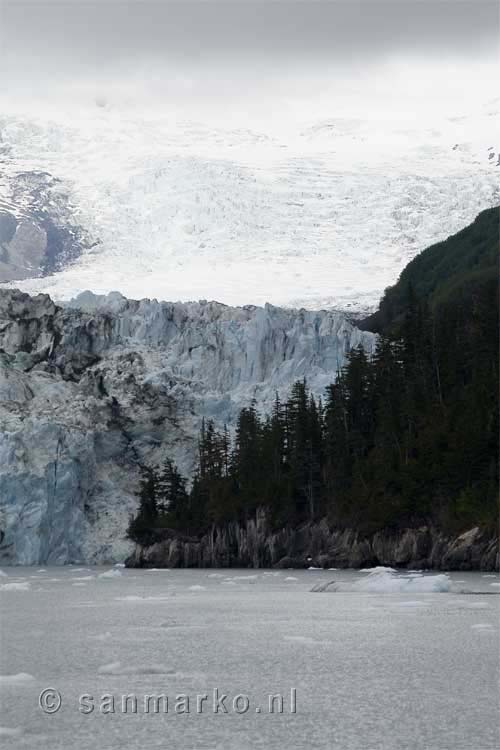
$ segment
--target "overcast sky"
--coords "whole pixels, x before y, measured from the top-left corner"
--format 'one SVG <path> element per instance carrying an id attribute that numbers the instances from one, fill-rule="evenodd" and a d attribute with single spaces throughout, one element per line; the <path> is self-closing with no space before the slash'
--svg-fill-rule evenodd
<path id="1" fill-rule="evenodd" d="M 488 0 L 419 0 L 360 0 L 347 0 L 343 2 L 280 2 L 248 0 L 162 2 L 103 0 L 92 2 L 85 0 L 3 0 L 4 41 L 10 53 L 24 54 L 28 51 L 62 63 L 109 61 L 152 55 L 177 59 L 215 58 L 242 59 L 264 55 L 272 60 L 282 58 L 341 59 L 355 55 L 369 60 L 394 51 L 456 53 L 468 55 L 491 53 L 498 42 L 498 2 Z"/>
<path id="2" fill-rule="evenodd" d="M 404 88 L 423 86 L 428 93 L 434 84 L 473 95 L 476 86 L 488 88 L 494 80 L 499 31 L 497 0 L 392 0 L 351 0 L 344 2 L 280 2 L 247 0 L 160 2 L 106 0 L 92 3 L 85 0 L 3 0 L 0 4 L 2 54 L 0 92 L 43 87 L 48 95 L 61 83 L 108 92 L 153 85 L 166 86 L 185 96 L 211 96 L 242 88 L 265 98 L 265 89 L 280 87 L 299 97 L 335 80 L 340 87 L 365 80 L 368 93 L 373 87 L 367 83 L 373 70 L 390 70 L 396 86 L 405 78 Z"/>

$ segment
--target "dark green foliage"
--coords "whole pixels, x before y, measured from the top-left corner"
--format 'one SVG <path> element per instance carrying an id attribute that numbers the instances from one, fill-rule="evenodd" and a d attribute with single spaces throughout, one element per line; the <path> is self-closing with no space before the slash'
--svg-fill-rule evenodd
<path id="1" fill-rule="evenodd" d="M 140 501 L 139 510 L 137 516 L 131 519 L 128 530 L 128 537 L 134 541 L 146 545 L 152 543 L 153 539 L 152 530 L 156 523 L 158 516 L 157 489 L 158 479 L 154 472 L 144 470 L 141 480 L 140 487 Z"/>
<path id="2" fill-rule="evenodd" d="M 189 495 L 177 470 L 168 461 L 160 475 L 147 475 L 141 486 L 141 508 L 130 528 L 130 537 L 150 544 L 151 527 L 170 526 L 188 534 L 202 533 L 215 524 L 247 520 L 263 507 L 276 528 L 326 517 L 333 526 L 354 528 L 367 535 L 379 529 L 432 523 L 452 534 L 476 524 L 494 529 L 498 526 L 498 276 L 491 273 L 498 250 L 498 212 L 484 211 L 469 228 L 419 255 L 404 271 L 398 284 L 386 293 L 376 322 L 380 336 L 375 354 L 370 360 L 361 347 L 350 352 L 346 366 L 327 389 L 324 404 L 313 399 L 305 381 L 296 382 L 285 404 L 277 397 L 271 414 L 264 418 L 257 413 L 254 404 L 240 412 L 232 446 L 227 431 L 218 432 L 210 421 L 201 428 L 197 469 Z"/>
<path id="3" fill-rule="evenodd" d="M 397 283 L 386 290 L 377 312 L 358 324 L 363 329 L 381 333 L 391 330 L 395 334 L 404 317 L 412 296 L 414 304 L 425 301 L 430 308 L 456 297 L 463 288 L 467 294 L 489 281 L 498 282 L 499 207 L 482 211 L 472 224 L 447 239 L 428 248 L 418 255 L 405 267 Z"/>

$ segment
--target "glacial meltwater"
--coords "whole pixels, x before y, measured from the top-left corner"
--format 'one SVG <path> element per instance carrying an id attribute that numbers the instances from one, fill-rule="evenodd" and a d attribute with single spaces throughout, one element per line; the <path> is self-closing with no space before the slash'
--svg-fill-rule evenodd
<path id="1" fill-rule="evenodd" d="M 118 567 L 97 569 L 82 565 L 53 568 L 5 568 L 0 577 L 1 614 L 0 735 L 6 747 L 46 750 L 139 750 L 157 748 L 177 750 L 333 750 L 487 750 L 500 747 L 498 692 L 500 672 L 500 577 L 490 573 L 421 574 L 417 572 L 309 570 L 128 570 Z"/>

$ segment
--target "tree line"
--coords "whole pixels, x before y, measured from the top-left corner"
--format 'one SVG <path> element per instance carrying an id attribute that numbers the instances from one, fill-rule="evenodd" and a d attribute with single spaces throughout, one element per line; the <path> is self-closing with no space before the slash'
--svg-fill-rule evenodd
<path id="1" fill-rule="evenodd" d="M 270 414 L 260 415 L 254 403 L 241 410 L 233 437 L 210 421 L 203 422 L 199 436 L 196 469 L 189 485 L 169 458 L 157 470 L 144 472 L 138 515 L 130 523 L 129 537 L 146 545 L 155 539 L 158 529 L 167 527 L 189 535 L 201 534 L 211 527 L 234 520 L 244 522 L 263 507 L 275 528 L 326 518 L 332 526 L 354 528 L 367 535 L 377 530 L 431 523 L 451 533 L 477 524 L 495 528 L 498 517 L 498 283 L 488 279 L 471 294 L 458 292 L 442 306 L 433 308 L 416 298 L 410 283 L 406 291 L 405 312 L 396 331 L 381 333 L 374 355 L 369 357 L 361 347 L 351 350 L 345 366 L 320 399 L 313 396 L 304 380 L 295 383 L 286 401 L 277 396 Z"/>

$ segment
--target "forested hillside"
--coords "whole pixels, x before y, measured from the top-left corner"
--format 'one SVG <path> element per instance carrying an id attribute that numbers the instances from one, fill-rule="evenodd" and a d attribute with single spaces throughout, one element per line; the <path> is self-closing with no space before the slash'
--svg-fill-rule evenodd
<path id="1" fill-rule="evenodd" d="M 488 281 L 497 283 L 498 279 L 499 225 L 500 215 L 498 207 L 481 212 L 472 224 L 447 239 L 428 248 L 417 256 L 405 267 L 397 283 L 386 290 L 377 311 L 366 319 L 358 323 L 358 327 L 379 333 L 393 331 L 397 331 L 402 322 L 410 304 L 415 301 L 424 302 L 431 308 L 438 308 L 443 304 L 455 302 L 459 304 L 462 299 L 470 297 Z"/>
<path id="2" fill-rule="evenodd" d="M 157 528 L 167 526 L 192 536 L 231 520 L 245 520 L 264 507 L 276 528 L 326 517 L 331 525 L 370 534 L 378 530 L 430 523 L 452 534 L 476 524 L 494 530 L 498 522 L 498 284 L 496 264 L 498 252 L 498 211 L 484 211 L 469 228 L 420 254 L 404 271 L 398 283 L 386 292 L 378 312 L 365 322 L 381 333 L 376 351 L 370 359 L 361 347 L 351 351 L 348 362 L 320 401 L 310 396 L 306 382 L 296 382 L 286 403 L 277 400 L 271 415 L 260 415 L 252 405 L 241 411 L 234 440 L 207 422 L 200 433 L 198 465 L 190 490 L 170 461 L 144 478 L 139 516 L 131 522 L 130 537 L 147 544 L 154 539 Z"/>

